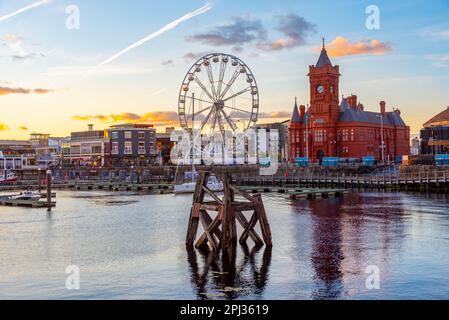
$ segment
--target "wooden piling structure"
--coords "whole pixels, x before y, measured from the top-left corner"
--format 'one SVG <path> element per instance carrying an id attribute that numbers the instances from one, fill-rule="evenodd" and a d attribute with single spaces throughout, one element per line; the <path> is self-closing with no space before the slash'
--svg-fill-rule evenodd
<path id="1" fill-rule="evenodd" d="M 51 190 L 52 180 L 52 174 L 51 170 L 47 170 L 46 174 L 47 180 L 46 186 L 47 194 L 47 211 L 50 212 L 52 207 L 52 194 Z"/>
<path id="2" fill-rule="evenodd" d="M 220 248 L 224 253 L 232 255 L 237 241 L 244 245 L 250 237 L 257 246 L 263 246 L 272 247 L 272 238 L 270 228 L 262 199 L 260 194 L 252 195 L 240 190 L 232 184 L 231 178 L 229 174 L 225 172 L 223 181 L 224 187 L 224 196 L 221 198 L 207 187 L 208 179 L 210 174 L 207 170 L 200 173 L 196 187 L 189 219 L 186 240 L 186 247 L 191 248 L 194 246 L 198 248 L 208 245 L 212 251 L 218 251 Z M 197 240 L 198 227 L 201 222 L 204 232 Z M 242 226 L 243 230 L 242 234 L 238 238 L 237 229 L 237 222 Z M 262 237 L 260 237 L 255 228 L 259 221 Z M 245 212 L 252 212 L 250 219 L 245 216 Z M 208 212 L 216 212 L 216 216 L 213 219 Z M 206 196 L 212 197 L 212 201 L 205 201 Z M 236 201 L 236 195 L 244 199 Z"/>

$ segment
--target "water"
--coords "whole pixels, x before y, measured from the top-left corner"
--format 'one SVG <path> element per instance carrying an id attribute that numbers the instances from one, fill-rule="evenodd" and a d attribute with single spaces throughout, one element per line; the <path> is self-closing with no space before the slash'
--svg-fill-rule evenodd
<path id="1" fill-rule="evenodd" d="M 445 195 L 428 195 L 397 193 L 356 193 L 339 198 L 292 201 L 287 200 L 284 195 L 263 195 L 272 231 L 274 246 L 272 250 L 239 247 L 235 263 L 223 264 L 221 258 L 199 252 L 188 253 L 183 245 L 192 196 L 155 195 L 97 192 L 58 192 L 57 207 L 50 215 L 43 209 L 33 209 L 0 207 L 0 299 L 247 299 L 449 299 L 449 198 Z M 66 268 L 70 265 L 77 265 L 81 271 L 81 289 L 76 291 L 66 290 Z M 366 289 L 366 267 L 376 265 L 380 271 L 380 290 Z"/>

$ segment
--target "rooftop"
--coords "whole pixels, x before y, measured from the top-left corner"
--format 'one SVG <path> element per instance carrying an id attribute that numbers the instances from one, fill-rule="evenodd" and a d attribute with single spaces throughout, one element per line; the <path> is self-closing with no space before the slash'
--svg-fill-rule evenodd
<path id="1" fill-rule="evenodd" d="M 449 105 L 445 110 L 441 112 L 426 122 L 423 126 L 425 127 L 440 126 L 445 125 L 449 125 Z"/>

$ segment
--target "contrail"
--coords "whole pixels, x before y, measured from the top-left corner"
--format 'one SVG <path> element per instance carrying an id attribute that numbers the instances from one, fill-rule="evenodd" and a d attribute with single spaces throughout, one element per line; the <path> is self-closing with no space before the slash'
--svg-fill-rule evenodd
<path id="1" fill-rule="evenodd" d="M 24 12 L 39 6 L 44 4 L 50 1 L 51 0 L 42 0 L 37 2 L 22 8 L 10 14 L 0 17 L 0 22 L 2 22 L 8 19 Z"/>
<path id="2" fill-rule="evenodd" d="M 121 51 L 104 61 L 84 74 L 82 78 L 84 78 L 94 73 L 103 66 L 115 60 L 124 54 L 138 47 L 172 29 L 173 29 L 183 22 L 189 20 L 194 17 L 205 13 L 212 8 L 210 4 L 206 4 L 206 5 L 194 11 L 189 13 L 174 21 L 168 24 L 159 30 L 144 38 L 138 41 Z"/>

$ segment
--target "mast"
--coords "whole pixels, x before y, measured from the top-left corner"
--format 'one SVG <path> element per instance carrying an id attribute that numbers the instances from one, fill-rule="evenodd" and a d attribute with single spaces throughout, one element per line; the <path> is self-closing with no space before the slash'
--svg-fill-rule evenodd
<path id="1" fill-rule="evenodd" d="M 195 137 L 195 128 L 194 124 L 195 118 L 195 93 L 192 93 L 192 142 L 191 140 L 192 146 L 191 145 L 192 155 L 192 182 L 195 182 L 195 175 L 194 156 L 194 149 L 195 145 L 194 141 Z"/>

